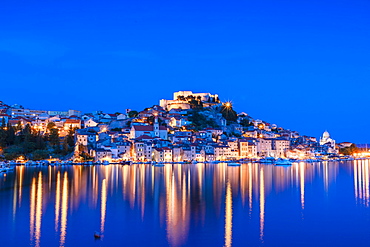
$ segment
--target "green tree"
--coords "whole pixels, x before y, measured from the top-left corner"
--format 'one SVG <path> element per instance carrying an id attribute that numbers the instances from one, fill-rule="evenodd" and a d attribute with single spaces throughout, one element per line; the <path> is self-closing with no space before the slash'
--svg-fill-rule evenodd
<path id="1" fill-rule="evenodd" d="M 50 130 L 56 127 L 56 124 L 53 122 L 49 122 L 47 125 L 47 129 L 50 133 Z"/>
<path id="2" fill-rule="evenodd" d="M 15 131 L 17 132 L 22 130 L 23 129 L 23 125 L 21 121 L 18 121 L 18 122 L 14 128 Z"/>
<path id="3" fill-rule="evenodd" d="M 128 113 L 129 118 L 137 117 L 138 113 L 137 111 L 133 110 Z"/>
<path id="4" fill-rule="evenodd" d="M 60 151 L 60 143 L 59 130 L 54 128 L 50 130 L 49 141 L 50 146 L 53 148 L 55 153 L 59 153 Z"/>
<path id="5" fill-rule="evenodd" d="M 6 129 L 6 146 L 9 146 L 14 144 L 15 142 L 15 130 L 11 124 L 9 123 L 8 122 Z"/>
<path id="6" fill-rule="evenodd" d="M 32 159 L 35 160 L 43 160 L 49 158 L 49 152 L 46 150 L 34 150 L 36 151 L 32 152 Z"/>
<path id="7" fill-rule="evenodd" d="M 64 138 L 62 146 L 62 153 L 65 155 L 72 152 L 74 150 L 75 142 L 74 136 L 75 132 L 75 130 L 70 127 L 69 131 L 66 137 Z"/>
<path id="8" fill-rule="evenodd" d="M 232 122 L 236 122 L 237 120 L 237 114 L 233 109 L 233 107 L 231 103 L 229 102 L 225 102 L 227 103 L 222 104 L 221 109 L 222 116 L 226 119 L 228 123 Z"/>
<path id="9" fill-rule="evenodd" d="M 7 142 L 6 141 L 7 139 L 6 130 L 2 129 L 0 129 L 0 147 L 3 148 L 7 146 Z"/>
<path id="10" fill-rule="evenodd" d="M 253 124 L 248 118 L 244 118 L 240 120 L 240 125 L 242 125 L 244 127 L 248 127 L 253 125 Z"/>
<path id="11" fill-rule="evenodd" d="M 191 100 L 187 102 L 190 104 L 191 109 L 203 109 L 203 105 L 202 101 L 200 101 L 195 99 L 191 99 Z"/>
<path id="12" fill-rule="evenodd" d="M 349 147 L 342 148 L 338 151 L 342 154 L 345 155 L 353 155 L 354 153 L 358 153 L 359 151 L 358 147 L 354 144 L 350 144 L 352 145 Z"/>

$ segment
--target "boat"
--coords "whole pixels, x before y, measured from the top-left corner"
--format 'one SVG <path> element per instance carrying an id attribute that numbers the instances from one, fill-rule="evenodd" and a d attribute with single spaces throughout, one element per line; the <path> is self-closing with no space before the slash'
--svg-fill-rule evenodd
<path id="1" fill-rule="evenodd" d="M 233 162 L 231 163 L 227 163 L 228 166 L 239 166 L 242 164 Z"/>
<path id="2" fill-rule="evenodd" d="M 110 164 L 109 161 L 105 160 L 102 162 L 102 165 L 109 165 Z"/>
<path id="3" fill-rule="evenodd" d="M 131 161 L 121 161 L 120 164 L 123 165 L 131 165 Z"/>
<path id="4" fill-rule="evenodd" d="M 152 161 L 152 165 L 154 166 L 161 167 L 165 165 L 164 162 L 158 162 Z"/>
<path id="5" fill-rule="evenodd" d="M 262 159 L 261 159 L 256 162 L 259 163 L 263 163 L 272 164 L 276 162 L 275 158 L 271 157 L 267 157 Z"/>
<path id="6" fill-rule="evenodd" d="M 287 165 L 292 165 L 292 162 L 288 159 L 277 159 L 274 163 L 274 165 L 282 165 L 280 166 Z"/>
<path id="7" fill-rule="evenodd" d="M 100 232 L 96 231 L 94 233 L 94 238 L 99 239 L 103 236 L 102 235 Z"/>

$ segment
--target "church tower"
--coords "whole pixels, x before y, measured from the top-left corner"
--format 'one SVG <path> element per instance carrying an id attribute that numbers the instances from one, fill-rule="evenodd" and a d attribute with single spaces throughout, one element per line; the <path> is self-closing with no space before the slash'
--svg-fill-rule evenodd
<path id="1" fill-rule="evenodd" d="M 159 133 L 159 124 L 157 115 L 155 115 L 155 119 L 153 128 L 154 134 L 155 137 L 159 137 L 160 136 Z"/>

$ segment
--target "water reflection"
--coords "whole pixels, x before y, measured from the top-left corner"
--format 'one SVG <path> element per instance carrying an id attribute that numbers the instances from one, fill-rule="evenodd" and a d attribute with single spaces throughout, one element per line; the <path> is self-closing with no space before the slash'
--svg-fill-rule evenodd
<path id="1" fill-rule="evenodd" d="M 301 201 L 301 208 L 304 209 L 305 192 L 305 164 L 306 163 L 302 162 L 299 164 L 300 178 L 300 185 Z"/>
<path id="2" fill-rule="evenodd" d="M 107 196 L 107 192 L 106 179 L 103 179 L 102 183 L 101 200 L 101 225 L 100 230 L 102 235 L 103 234 L 105 229 L 105 220 L 106 210 Z"/>
<path id="3" fill-rule="evenodd" d="M 230 247 L 232 244 L 232 191 L 229 180 L 227 183 L 226 193 L 225 208 L 225 247 Z"/>
<path id="4" fill-rule="evenodd" d="M 172 246 L 182 246 L 188 243 L 192 227 L 206 226 L 208 218 L 218 219 L 222 224 L 224 235 L 223 244 L 230 247 L 236 240 L 236 221 L 245 214 L 245 220 L 252 222 L 257 217 L 255 238 L 261 243 L 265 243 L 268 233 L 265 226 L 272 220 L 268 211 L 271 193 L 278 194 L 295 187 L 295 199 L 300 205 L 293 204 L 300 211 L 307 210 L 310 199 L 305 191 L 311 188 L 306 185 L 316 181 L 326 193 L 338 176 L 340 164 L 333 162 L 324 162 L 315 164 L 297 163 L 289 167 L 282 167 L 253 163 L 243 164 L 239 167 L 230 167 L 225 164 L 202 164 L 176 165 L 166 164 L 163 168 L 142 164 L 127 166 L 114 165 L 86 167 L 82 166 L 37 168 L 17 167 L 12 178 L 0 177 L 0 190 L 8 183 L 12 183 L 11 204 L 10 209 L 13 215 L 13 222 L 17 221 L 22 203 L 22 194 L 29 196 L 29 226 L 31 246 L 41 246 L 44 239 L 40 236 L 51 235 L 48 231 L 41 232 L 43 224 L 50 225 L 45 214 L 50 206 L 52 210 L 52 225 L 55 229 L 59 246 L 68 245 L 68 234 L 74 230 L 69 219 L 72 214 L 78 214 L 82 206 L 96 210 L 96 225 L 93 229 L 99 229 L 99 220 L 101 233 L 106 232 L 111 221 L 110 215 L 115 215 L 110 206 L 111 201 L 118 201 L 131 212 L 139 212 L 137 221 L 144 222 L 154 214 L 158 217 L 158 228 L 164 228 L 167 243 Z M 360 203 L 368 208 L 370 201 L 369 161 L 355 161 L 351 167 L 353 174 L 354 197 Z"/>
<path id="5" fill-rule="evenodd" d="M 69 194 L 68 181 L 68 176 L 67 172 L 64 172 L 63 184 L 62 191 L 61 213 L 60 233 L 60 241 L 59 239 L 60 246 L 64 246 L 65 244 L 67 233 L 67 219 Z"/>
<path id="6" fill-rule="evenodd" d="M 260 168 L 260 239 L 263 243 L 264 232 L 265 216 L 265 184 L 264 179 L 265 181 L 264 174 L 264 168 L 262 165 Z"/>
<path id="7" fill-rule="evenodd" d="M 33 177 L 32 182 L 30 200 L 30 239 L 34 246 L 40 246 L 41 230 L 42 215 L 43 205 L 43 183 L 42 179 L 43 179 L 41 171 L 40 173 L 39 171 L 37 179 Z"/>
<path id="8" fill-rule="evenodd" d="M 360 202 L 359 203 L 364 205 L 369 208 L 370 197 L 369 170 L 369 160 L 356 160 L 353 167 L 354 171 L 354 185 L 356 202 Z"/>

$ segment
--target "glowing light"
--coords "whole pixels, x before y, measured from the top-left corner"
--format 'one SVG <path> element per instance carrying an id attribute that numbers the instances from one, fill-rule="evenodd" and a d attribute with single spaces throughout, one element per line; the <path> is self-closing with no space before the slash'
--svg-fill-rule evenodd
<path id="1" fill-rule="evenodd" d="M 55 211 L 55 230 L 57 233 L 58 229 L 59 223 L 60 203 L 60 185 L 61 187 L 60 178 L 60 172 L 59 170 L 57 176 L 56 193 Z"/>
<path id="2" fill-rule="evenodd" d="M 67 232 L 67 223 L 68 203 L 68 196 L 69 198 L 68 191 L 68 179 L 67 172 L 64 173 L 63 184 L 62 199 L 61 218 L 61 225 L 60 242 L 60 246 L 64 246 L 66 238 Z"/>
<path id="3" fill-rule="evenodd" d="M 229 180 L 227 183 L 226 193 L 225 208 L 225 247 L 231 247 L 232 245 L 232 201 L 232 191 Z"/>
<path id="4" fill-rule="evenodd" d="M 264 231 L 265 208 L 265 194 L 264 177 L 264 171 L 262 166 L 260 169 L 260 239 L 263 243 Z"/>
<path id="5" fill-rule="evenodd" d="M 43 192 L 42 185 L 43 187 L 42 180 L 42 174 L 43 173 L 39 172 L 37 190 L 37 194 L 36 209 L 36 213 L 35 232 L 35 246 L 40 246 L 41 231 L 42 213 L 42 209 L 43 201 L 42 203 L 43 196 Z"/>
<path id="6" fill-rule="evenodd" d="M 107 200 L 107 192 L 106 179 L 103 179 L 102 183 L 101 200 L 101 228 L 100 230 L 103 235 L 105 228 L 106 206 Z"/>
<path id="7" fill-rule="evenodd" d="M 33 241 L 34 232 L 34 228 L 35 224 L 34 225 L 35 219 L 35 209 L 36 201 L 35 203 L 36 189 L 36 179 L 34 178 L 33 177 L 32 181 L 30 197 L 30 240 Z"/>
<path id="8" fill-rule="evenodd" d="M 305 192 L 305 164 L 306 163 L 302 162 L 300 164 L 300 184 L 301 200 L 301 206 L 303 210 L 304 208 Z"/>

